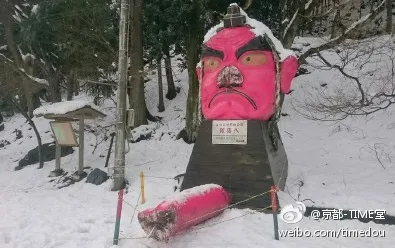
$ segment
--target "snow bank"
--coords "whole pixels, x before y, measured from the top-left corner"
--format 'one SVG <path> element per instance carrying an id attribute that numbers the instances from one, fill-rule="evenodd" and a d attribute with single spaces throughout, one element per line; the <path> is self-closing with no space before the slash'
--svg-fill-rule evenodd
<path id="1" fill-rule="evenodd" d="M 83 108 L 84 107 L 90 107 L 98 111 L 99 111 L 97 107 L 88 101 L 84 100 L 76 100 L 72 101 L 67 101 L 55 103 L 37 108 L 33 113 L 36 116 L 49 114 L 60 115 Z"/>
<path id="2" fill-rule="evenodd" d="M 280 61 L 284 61 L 287 57 L 292 56 L 296 56 L 292 50 L 286 49 L 283 46 L 279 40 L 275 37 L 270 29 L 265 25 L 261 22 L 249 17 L 248 16 L 245 11 L 241 8 L 240 9 L 241 14 L 245 16 L 246 18 L 246 24 L 252 27 L 252 32 L 257 36 L 262 36 L 267 35 L 269 38 L 273 43 L 277 52 L 278 52 L 280 57 Z M 204 37 L 204 39 L 203 43 L 205 43 L 209 40 L 216 34 L 218 29 L 224 27 L 223 21 L 222 20 L 219 24 L 213 27 L 208 31 Z M 235 2 L 229 5 L 232 6 L 238 6 Z"/>

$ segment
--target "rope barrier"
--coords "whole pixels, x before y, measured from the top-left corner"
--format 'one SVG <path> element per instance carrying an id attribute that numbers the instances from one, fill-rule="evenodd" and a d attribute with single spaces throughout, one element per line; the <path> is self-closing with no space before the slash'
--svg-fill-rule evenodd
<path id="1" fill-rule="evenodd" d="M 198 228 L 195 228 L 191 231 L 196 231 L 208 228 L 227 222 L 244 217 L 248 215 L 259 213 L 272 207 L 272 205 L 270 205 L 264 208 L 260 208 L 259 211 L 257 211 L 246 213 L 240 216 L 230 218 L 222 221 L 216 222 L 212 224 Z M 146 236 L 142 237 L 129 237 L 119 238 L 120 240 L 123 239 L 133 239 L 131 240 L 145 239 L 149 238 L 151 234 L 152 236 L 153 229 L 150 234 Z"/>
<path id="2" fill-rule="evenodd" d="M 132 217 L 130 223 L 132 223 L 134 219 L 135 213 L 136 213 L 139 202 L 141 196 L 141 192 L 140 192 L 135 206 L 134 209 Z"/>
<path id="3" fill-rule="evenodd" d="M 138 208 L 134 206 L 128 202 L 124 200 L 122 201 L 125 203 L 129 206 L 136 210 Z"/>
<path id="4" fill-rule="evenodd" d="M 235 219 L 241 218 L 245 216 L 255 214 L 259 212 L 263 211 L 272 207 L 272 205 L 270 205 L 264 208 L 261 208 L 260 211 L 258 211 L 246 213 L 240 216 L 235 217 L 225 220 L 221 221 L 205 226 L 198 228 L 193 229 L 195 230 L 199 230 L 214 226 L 222 223 L 231 221 Z"/>

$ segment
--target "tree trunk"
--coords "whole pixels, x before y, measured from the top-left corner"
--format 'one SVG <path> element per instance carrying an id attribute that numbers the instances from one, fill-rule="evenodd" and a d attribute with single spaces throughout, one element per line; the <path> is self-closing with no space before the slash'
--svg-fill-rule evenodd
<path id="1" fill-rule="evenodd" d="M 332 39 L 336 37 L 337 29 L 338 25 L 339 27 L 340 15 L 340 11 L 339 7 L 336 11 L 331 28 L 331 34 L 330 38 Z M 339 1 L 334 0 L 333 3 L 334 7 L 336 7 L 338 2 Z"/>
<path id="2" fill-rule="evenodd" d="M 50 101 L 53 103 L 59 102 L 61 101 L 60 82 L 60 77 L 59 73 L 56 72 L 51 69 L 49 69 L 50 73 L 49 82 L 49 93 Z"/>
<path id="3" fill-rule="evenodd" d="M 38 145 L 39 166 L 38 168 L 40 169 L 43 168 L 44 163 L 42 155 L 42 142 L 40 134 L 34 122 L 30 116 L 25 112 L 23 110 L 18 103 L 17 103 L 12 100 L 11 101 L 11 102 L 20 113 L 25 117 L 29 124 L 33 129 L 35 133 L 37 139 Z"/>
<path id="4" fill-rule="evenodd" d="M 73 73 L 71 72 L 69 76 L 67 78 L 67 100 L 69 101 L 73 99 L 74 92 L 75 86 L 75 78 Z"/>
<path id="5" fill-rule="evenodd" d="M 392 34 L 393 33 L 392 14 L 392 0 L 386 0 L 386 13 L 387 17 L 386 24 L 386 31 L 388 34 Z"/>
<path id="6" fill-rule="evenodd" d="M 78 96 L 80 91 L 80 85 L 78 80 L 75 80 L 74 85 L 74 96 Z"/>
<path id="7" fill-rule="evenodd" d="M 35 124 L 31 118 L 28 119 L 29 123 L 33 129 L 35 133 L 37 140 L 38 144 L 38 148 L 39 164 L 39 169 L 42 169 L 44 165 L 42 153 L 42 142 L 40 134 Z"/>
<path id="8" fill-rule="evenodd" d="M 14 61 L 17 67 L 21 69 L 25 69 L 25 64 L 20 53 L 16 44 L 13 29 L 13 22 L 9 19 L 12 17 L 8 16 L 5 19 L 4 23 L 5 39 L 6 37 L 7 46 L 10 51 Z M 27 111 L 30 117 L 34 116 L 33 115 L 33 109 L 32 92 L 30 88 L 29 90 L 28 82 L 26 78 L 21 78 L 20 80 L 21 84 L 18 85 L 22 93 L 23 97 L 19 100 L 22 107 L 22 111 Z M 6 11 L 6 7 L 4 5 L 0 14 L 5 16 L 9 13 L 3 13 Z M 30 73 L 31 68 L 28 68 L 27 73 Z"/>
<path id="9" fill-rule="evenodd" d="M 162 67 L 161 58 L 158 58 L 157 61 L 157 70 L 158 82 L 159 100 L 158 107 L 158 111 L 161 112 L 165 111 L 164 101 L 163 96 L 163 91 L 162 74 Z"/>
<path id="10" fill-rule="evenodd" d="M 129 94 L 129 101 L 131 106 L 134 110 L 135 116 L 135 127 L 148 124 L 147 120 L 144 84 L 143 69 L 143 32 L 142 28 L 143 4 L 143 0 L 131 0 L 130 30 L 129 40 L 130 48 L 129 57 L 130 55 L 130 87 L 128 92 Z"/>
<path id="11" fill-rule="evenodd" d="M 34 106 L 33 99 L 33 95 L 31 90 L 28 86 L 28 83 L 26 79 L 23 79 L 23 83 L 25 94 L 27 106 L 27 112 L 29 116 L 29 117 L 33 117 Z"/>
<path id="12" fill-rule="evenodd" d="M 23 86 L 23 83 L 21 86 L 23 87 L 20 92 L 18 94 L 18 102 L 20 107 L 24 112 L 28 112 L 28 105 L 26 96 L 25 92 L 25 88 Z M 23 80 L 22 78 L 21 80 Z"/>
<path id="13" fill-rule="evenodd" d="M 166 96 L 167 99 L 171 100 L 175 98 L 177 94 L 177 93 L 176 89 L 172 72 L 172 68 L 170 55 L 168 51 L 166 51 L 166 53 L 164 57 L 165 65 L 165 69 L 167 82 L 168 88 Z"/>
<path id="14" fill-rule="evenodd" d="M 34 109 L 35 109 L 41 106 L 41 103 L 39 95 L 41 93 L 37 92 L 36 94 L 33 94 L 33 103 Z"/>
<path id="15" fill-rule="evenodd" d="M 202 39 L 203 31 L 201 25 L 199 21 L 201 12 L 201 7 L 199 1 L 195 0 L 193 3 L 193 11 L 191 19 L 190 17 L 191 23 L 190 28 L 188 33 L 186 54 L 188 74 L 189 83 L 189 87 L 187 103 L 186 116 L 186 124 L 187 142 L 195 142 L 198 132 L 200 112 L 199 111 L 199 84 L 197 76 L 195 72 L 199 57 L 200 43 Z"/>
<path id="16" fill-rule="evenodd" d="M 288 19 L 289 21 L 281 25 L 281 32 L 282 36 L 280 40 L 285 48 L 289 49 L 292 45 L 295 38 L 299 33 L 302 25 L 300 15 L 300 6 L 294 3 L 295 2 L 289 3 L 289 6 L 285 6 L 288 2 L 284 0 L 283 1 L 282 6 L 282 10 L 281 17 L 282 15 L 282 20 Z M 295 18 L 293 18 L 296 12 L 297 11 L 298 11 L 298 13 Z M 293 20 L 292 24 L 290 26 L 289 23 Z"/>
<path id="17" fill-rule="evenodd" d="M 30 118 L 34 117 L 33 116 L 34 106 L 33 97 L 33 93 L 34 93 L 29 85 L 29 81 L 25 78 L 22 79 L 26 99 L 27 107 L 27 111 Z M 27 59 L 29 60 L 25 61 L 25 70 L 28 74 L 33 75 L 33 62 L 31 59 Z"/>

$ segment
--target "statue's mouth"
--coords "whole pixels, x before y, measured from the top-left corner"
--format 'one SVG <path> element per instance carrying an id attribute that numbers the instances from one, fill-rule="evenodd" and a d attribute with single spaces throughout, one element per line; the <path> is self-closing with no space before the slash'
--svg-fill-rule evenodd
<path id="1" fill-rule="evenodd" d="M 255 102 L 251 97 L 244 93 L 235 89 L 231 88 L 227 88 L 222 91 L 215 94 L 210 101 L 208 105 L 208 108 L 210 108 L 212 103 L 216 97 L 222 94 L 237 94 L 241 96 L 247 100 L 255 110 L 257 110 L 257 106 Z"/>

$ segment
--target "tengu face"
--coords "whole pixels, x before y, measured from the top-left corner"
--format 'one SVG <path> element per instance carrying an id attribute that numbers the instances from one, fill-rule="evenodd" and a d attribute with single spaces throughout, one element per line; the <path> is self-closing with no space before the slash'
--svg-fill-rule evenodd
<path id="1" fill-rule="evenodd" d="M 221 30 L 214 36 L 204 44 L 202 55 L 201 106 L 203 114 L 206 119 L 247 119 L 268 120 L 274 112 L 275 90 L 275 78 L 276 74 L 275 63 L 272 53 L 268 44 L 264 41 L 262 37 L 256 37 L 247 25 L 242 27 L 226 28 Z"/>

